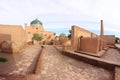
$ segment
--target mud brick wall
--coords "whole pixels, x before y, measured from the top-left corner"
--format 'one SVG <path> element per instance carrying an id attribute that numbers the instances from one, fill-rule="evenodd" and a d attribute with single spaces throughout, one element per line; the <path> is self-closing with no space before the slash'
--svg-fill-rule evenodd
<path id="1" fill-rule="evenodd" d="M 72 41 L 71 45 L 72 43 L 72 48 L 75 50 L 77 50 L 79 45 L 78 46 L 79 40 L 79 39 L 81 36 L 86 37 L 97 37 L 97 35 L 85 29 L 79 27 L 75 25 L 71 27 L 72 32 L 71 37 L 71 43 Z"/>
<path id="2" fill-rule="evenodd" d="M 11 45 L 10 48 L 12 50 L 6 50 L 7 53 L 8 51 L 11 52 L 16 52 L 16 50 L 20 50 L 21 49 L 25 46 L 26 42 L 26 37 L 25 30 L 21 27 L 23 26 L 17 25 L 0 25 L 0 44 L 1 46 L 3 41 L 7 41 L 13 43 L 15 43 Z M 15 46 L 15 50 L 14 48 Z"/>
<path id="3" fill-rule="evenodd" d="M 99 50 L 100 43 L 100 39 L 96 37 L 92 38 L 94 37 L 83 37 L 82 39 L 81 37 L 80 44 L 80 51 L 90 52 L 93 53 L 97 53 Z"/>
<path id="4" fill-rule="evenodd" d="M 106 40 L 108 45 L 114 45 L 115 43 L 115 35 L 104 35 L 100 37 L 105 40 Z"/>

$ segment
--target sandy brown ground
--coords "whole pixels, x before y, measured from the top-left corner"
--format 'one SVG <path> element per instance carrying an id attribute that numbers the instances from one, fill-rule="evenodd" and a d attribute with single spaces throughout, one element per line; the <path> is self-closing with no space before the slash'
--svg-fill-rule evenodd
<path id="1" fill-rule="evenodd" d="M 19 53 L 15 54 L 5 53 L 0 53 L 0 57 L 6 58 L 8 61 L 3 63 L 4 62 L 0 62 L 0 72 L 4 73 L 5 74 L 24 74 L 31 73 L 33 71 L 34 67 L 35 64 L 34 64 L 40 51 L 41 47 L 40 45 L 31 45 L 33 46 L 28 46 L 23 50 Z"/>
<path id="2" fill-rule="evenodd" d="M 109 71 L 105 69 L 94 66 L 72 58 L 66 56 L 61 54 L 54 46 L 45 46 L 45 52 L 42 59 L 41 69 L 40 74 L 36 77 L 37 78 L 32 80 L 113 80 L 113 72 L 111 71 Z M 1 77 L 0 80 L 9 80 L 2 77 Z M 29 56 L 32 54 L 29 53 L 28 57 Z M 21 80 L 27 80 L 25 79 L 20 79 Z M 15 80 L 19 80 L 19 79 L 15 79 Z M 38 49 L 38 47 L 35 48 Z M 30 52 L 32 50 L 28 51 Z M 16 58 L 19 59 L 19 58 L 20 57 Z"/>
<path id="3" fill-rule="evenodd" d="M 41 66 L 40 78 L 41 76 L 40 80 L 113 80 L 113 75 L 111 71 L 108 71 L 102 68 L 99 68 L 95 66 L 85 63 L 81 61 L 78 61 L 69 57 L 63 55 L 52 46 L 45 46 L 46 52 L 43 56 L 42 67 Z"/>

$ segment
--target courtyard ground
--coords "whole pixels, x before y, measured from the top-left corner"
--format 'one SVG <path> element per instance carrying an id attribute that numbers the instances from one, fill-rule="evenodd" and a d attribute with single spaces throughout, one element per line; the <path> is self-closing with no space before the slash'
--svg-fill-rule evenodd
<path id="1" fill-rule="evenodd" d="M 39 45 L 30 45 L 32 46 L 28 46 L 19 53 L 14 54 L 4 53 L 0 53 L 0 57 L 2 57 L 8 60 L 7 62 L 0 62 L 0 74 L 5 74 L 12 75 L 10 74 L 23 75 L 33 73 L 36 63 L 36 61 L 41 49 L 41 46 Z M 6 78 L 5 80 L 7 80 Z"/>
<path id="2" fill-rule="evenodd" d="M 114 72 L 106 70 L 102 68 L 97 67 L 77 60 L 66 56 L 61 54 L 58 50 L 54 49 L 56 48 L 52 46 L 45 46 L 46 51 L 44 55 L 43 54 L 42 65 L 40 75 L 40 80 L 113 80 L 113 75 L 112 73 Z"/>
<path id="3" fill-rule="evenodd" d="M 64 55 L 63 55 L 53 46 L 46 45 L 45 48 L 45 53 L 44 53 L 42 58 L 41 69 L 40 73 L 36 79 L 29 79 L 32 80 L 113 80 L 113 72 L 99 67 L 88 64 L 81 61 L 79 61 L 70 57 L 68 57 Z M 17 69 L 20 73 L 21 71 L 22 70 L 18 70 L 22 68 L 22 66 L 30 64 L 32 60 L 31 59 L 33 56 L 34 58 L 36 57 L 32 54 L 35 54 L 34 50 L 37 51 L 39 51 L 40 47 L 41 46 L 37 46 L 32 49 L 33 48 L 29 48 L 28 53 L 27 51 L 26 57 L 22 58 L 21 56 L 25 54 L 18 54 L 16 55 L 20 55 L 15 58 L 11 58 L 11 60 L 9 64 L 10 65 L 12 61 L 15 63 L 13 66 L 11 64 L 11 68 L 12 66 L 16 71 L 16 66 L 19 65 L 21 65 L 21 68 Z M 1 77 L 0 80 L 10 80 L 4 77 Z M 16 63 L 17 59 L 18 61 L 19 59 L 23 61 L 20 61 Z M 0 67 L 1 69 L 1 65 L 4 63 L 0 63 Z M 25 79 L 20 79 L 21 80 L 27 80 Z M 15 79 L 15 80 L 19 80 L 19 79 Z M 10 68 L 7 66 L 6 66 L 6 67 Z M 26 69 L 24 68 L 23 68 L 24 70 Z M 29 57 L 30 59 L 27 58 Z M 37 49 L 39 50 L 36 50 Z M 13 71 L 14 73 L 14 70 Z"/>

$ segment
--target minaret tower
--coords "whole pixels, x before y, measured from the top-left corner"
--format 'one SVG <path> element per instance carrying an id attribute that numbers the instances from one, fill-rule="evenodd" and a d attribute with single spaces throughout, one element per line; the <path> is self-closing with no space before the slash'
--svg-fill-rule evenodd
<path id="1" fill-rule="evenodd" d="M 100 32 L 100 36 L 103 36 L 104 35 L 104 31 L 103 20 L 101 20 L 101 27 Z"/>

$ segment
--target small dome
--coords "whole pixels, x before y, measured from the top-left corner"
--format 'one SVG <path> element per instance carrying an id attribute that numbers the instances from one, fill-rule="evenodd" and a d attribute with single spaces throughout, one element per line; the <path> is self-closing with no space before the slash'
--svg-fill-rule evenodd
<path id="1" fill-rule="evenodd" d="M 29 24 L 34 25 L 43 25 L 43 24 L 40 20 L 36 19 L 34 20 Z"/>

